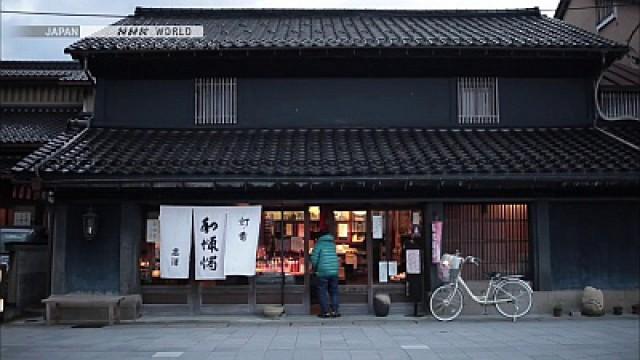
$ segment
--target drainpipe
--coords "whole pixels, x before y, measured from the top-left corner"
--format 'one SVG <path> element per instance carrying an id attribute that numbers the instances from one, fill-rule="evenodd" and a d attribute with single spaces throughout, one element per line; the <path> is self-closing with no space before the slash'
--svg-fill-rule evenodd
<path id="1" fill-rule="evenodd" d="M 86 56 L 82 59 L 83 69 L 84 73 L 92 84 L 94 86 L 96 85 L 96 81 L 95 79 L 88 68 L 88 56 Z"/>

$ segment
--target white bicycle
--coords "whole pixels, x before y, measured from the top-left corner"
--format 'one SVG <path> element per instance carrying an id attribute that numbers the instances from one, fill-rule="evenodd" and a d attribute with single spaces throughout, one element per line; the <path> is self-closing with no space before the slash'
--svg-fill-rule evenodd
<path id="1" fill-rule="evenodd" d="M 430 297 L 430 309 L 433 316 L 439 321 L 450 321 L 458 317 L 463 308 L 463 295 L 459 288 L 463 289 L 475 302 L 485 306 L 494 305 L 500 314 L 515 321 L 529 312 L 532 305 L 532 288 L 522 279 L 523 275 L 502 275 L 498 273 L 491 273 L 489 283 L 485 295 L 474 295 L 460 274 L 463 264 L 470 263 L 479 266 L 480 260 L 472 256 L 462 257 L 457 253 L 456 255 L 444 254 L 441 260 L 441 265 L 448 274 L 444 279 L 450 282 L 437 288 Z"/>

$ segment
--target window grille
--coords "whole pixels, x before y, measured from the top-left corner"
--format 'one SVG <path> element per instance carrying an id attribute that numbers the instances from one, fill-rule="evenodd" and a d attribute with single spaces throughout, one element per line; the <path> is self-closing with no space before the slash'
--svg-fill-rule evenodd
<path id="1" fill-rule="evenodd" d="M 483 203 L 460 204 L 450 203 L 444 205 L 444 213 L 442 239 L 442 253 L 454 253 L 458 250 L 465 256 L 469 255 L 478 257 L 482 260 L 479 267 L 468 265 L 463 268 L 463 277 L 467 280 L 480 280 L 485 279 L 485 272 L 499 272 L 505 274 L 520 274 L 531 279 L 530 256 L 530 231 L 528 205 L 521 203 Z"/>
<path id="2" fill-rule="evenodd" d="M 598 30 L 604 26 L 615 17 L 615 11 L 614 0 L 596 0 L 596 23 Z"/>
<path id="3" fill-rule="evenodd" d="M 212 125 L 237 124 L 237 82 L 236 78 L 228 77 L 217 77 L 215 78 L 197 78 L 195 81 L 195 125 Z"/>
<path id="4" fill-rule="evenodd" d="M 600 93 L 600 106 L 603 113 L 609 117 L 625 117 L 623 116 L 640 118 L 640 91 L 623 91 L 605 90 Z"/>
<path id="5" fill-rule="evenodd" d="M 457 85 L 458 109 L 458 120 L 459 124 L 467 125 L 484 124 L 499 124 L 498 88 L 497 79 L 490 77 L 464 77 L 458 79 Z"/>

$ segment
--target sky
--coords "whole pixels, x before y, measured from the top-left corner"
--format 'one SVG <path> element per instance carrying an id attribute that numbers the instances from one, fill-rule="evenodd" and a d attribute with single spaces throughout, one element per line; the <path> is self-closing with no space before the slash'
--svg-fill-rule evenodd
<path id="1" fill-rule="evenodd" d="M 540 7 L 545 15 L 552 16 L 559 0 L 385 0 L 187 0 L 21 0 L 0 0 L 0 8 L 5 11 L 12 10 L 47 12 L 119 14 L 125 15 L 132 14 L 136 6 L 161 7 L 245 8 L 358 8 L 381 9 L 495 9 Z M 65 47 L 77 40 L 72 38 L 61 39 L 20 37 L 15 34 L 17 27 L 29 25 L 69 25 L 102 26 L 118 21 L 113 18 L 41 16 L 10 14 L 1 14 L 0 60 L 67 60 L 71 58 L 63 52 Z"/>

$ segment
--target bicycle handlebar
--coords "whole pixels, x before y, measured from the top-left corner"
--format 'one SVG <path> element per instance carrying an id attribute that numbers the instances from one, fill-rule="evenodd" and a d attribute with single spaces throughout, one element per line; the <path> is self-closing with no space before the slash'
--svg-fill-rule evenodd
<path id="1" fill-rule="evenodd" d="M 475 264 L 473 265 L 479 266 L 480 260 L 479 258 L 472 256 L 467 256 L 464 261 L 470 263 Z"/>

